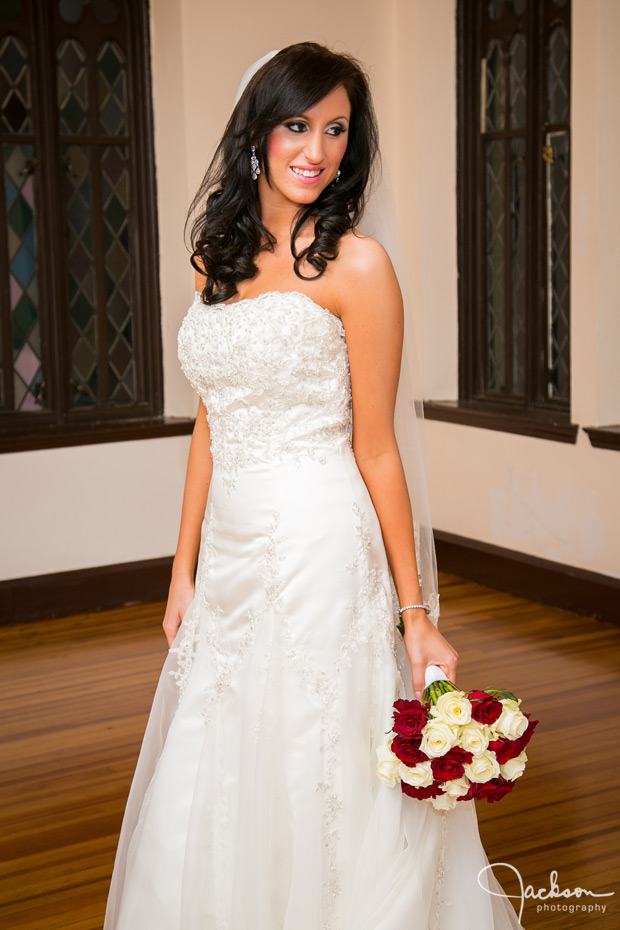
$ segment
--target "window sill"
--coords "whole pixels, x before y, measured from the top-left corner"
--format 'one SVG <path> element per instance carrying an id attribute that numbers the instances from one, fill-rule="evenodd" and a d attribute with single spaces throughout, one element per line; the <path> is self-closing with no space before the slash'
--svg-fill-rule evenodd
<path id="1" fill-rule="evenodd" d="M 620 424 L 614 425 L 600 427 L 583 427 L 584 431 L 588 434 L 591 444 L 594 447 L 620 451 Z"/>
<path id="2" fill-rule="evenodd" d="M 568 422 L 563 422 L 551 419 L 528 417 L 510 412 L 497 412 L 469 407 L 456 401 L 431 401 L 424 401 L 424 416 L 428 419 L 440 420 L 464 425 L 531 436 L 532 437 L 576 444 L 579 425 Z"/>
<path id="3" fill-rule="evenodd" d="M 191 434 L 195 423 L 193 418 L 160 417 L 140 420 L 117 422 L 100 422 L 85 423 L 47 431 L 38 431 L 17 436 L 0 436 L 0 453 L 18 452 L 78 445 L 147 439 Z"/>

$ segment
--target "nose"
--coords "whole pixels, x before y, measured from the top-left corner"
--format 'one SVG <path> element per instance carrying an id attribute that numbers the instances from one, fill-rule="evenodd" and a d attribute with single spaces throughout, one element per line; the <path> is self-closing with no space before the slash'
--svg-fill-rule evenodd
<path id="1" fill-rule="evenodd" d="M 312 164 L 320 165 L 323 160 L 324 155 L 323 142 L 323 133 L 319 130 L 312 130 L 306 134 L 304 149 L 304 154 L 308 161 Z"/>

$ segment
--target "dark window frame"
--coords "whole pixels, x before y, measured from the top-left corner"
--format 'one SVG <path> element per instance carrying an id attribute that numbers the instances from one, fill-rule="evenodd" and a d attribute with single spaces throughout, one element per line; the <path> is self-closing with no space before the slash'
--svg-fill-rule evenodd
<path id="1" fill-rule="evenodd" d="M 458 401 L 443 402 L 433 400 L 425 403 L 425 414 L 430 418 L 575 443 L 579 427 L 570 422 L 570 403 L 547 398 L 546 297 L 545 258 L 546 250 L 545 197 L 545 163 L 542 157 L 546 126 L 547 51 L 545 45 L 549 18 L 562 19 L 570 37 L 572 3 L 568 0 L 563 9 L 546 0 L 537 5 L 530 0 L 527 5 L 535 14 L 527 17 L 527 71 L 528 101 L 526 129 L 527 198 L 526 213 L 526 316 L 525 391 L 523 402 L 512 396 L 491 396 L 484 391 L 485 351 L 483 214 L 482 137 L 480 130 L 480 63 L 487 41 L 482 19 L 489 6 L 489 0 L 457 0 L 457 165 L 458 353 L 459 360 Z"/>
<path id="2" fill-rule="evenodd" d="M 62 317 L 67 314 L 66 282 L 63 263 L 65 244 L 58 232 L 64 230 L 60 150 L 65 141 L 58 133 L 56 90 L 56 48 L 60 40 L 58 5 L 22 0 L 30 24 L 20 29 L 18 20 L 2 19 L 2 34 L 17 34 L 26 42 L 30 55 L 33 118 L 38 162 L 34 174 L 36 209 L 37 260 L 44 369 L 49 385 L 49 408 L 41 411 L 3 411 L 0 415 L 0 452 L 122 440 L 188 432 L 193 419 L 163 417 L 163 389 L 157 209 L 150 57 L 149 0 L 118 0 L 128 20 L 123 42 L 127 59 L 130 184 L 132 307 L 134 322 L 137 397 L 135 403 L 81 408 L 69 405 L 67 373 L 70 369 L 66 341 L 67 326 Z M 82 23 L 73 24 L 62 23 L 62 35 L 79 39 L 87 35 L 93 7 L 85 5 Z M 98 35 L 98 42 L 118 36 L 118 28 L 112 25 Z M 7 307 L 8 295 L 3 292 L 0 297 Z"/>

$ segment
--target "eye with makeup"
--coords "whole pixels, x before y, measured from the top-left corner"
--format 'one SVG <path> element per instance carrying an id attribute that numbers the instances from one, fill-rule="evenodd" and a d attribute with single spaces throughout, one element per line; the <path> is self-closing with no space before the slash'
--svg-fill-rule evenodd
<path id="1" fill-rule="evenodd" d="M 285 123 L 285 127 L 295 133 L 301 133 L 307 130 L 308 128 L 307 124 L 303 121 L 299 120 L 292 120 Z M 334 136 L 338 136 L 347 131 L 347 127 L 340 123 L 334 123 L 326 129 L 327 134 Z"/>

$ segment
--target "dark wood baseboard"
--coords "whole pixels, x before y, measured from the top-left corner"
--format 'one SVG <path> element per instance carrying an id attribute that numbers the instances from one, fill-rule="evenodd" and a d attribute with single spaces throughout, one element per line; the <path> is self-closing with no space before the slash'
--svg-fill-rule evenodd
<path id="1" fill-rule="evenodd" d="M 620 580 L 441 531 L 436 529 L 435 538 L 439 570 L 490 586 L 541 603 L 563 608 L 620 625 Z M 173 561 L 171 557 L 17 579 L 0 582 L 0 623 L 7 623 L 63 616 L 167 599 Z"/>
<path id="2" fill-rule="evenodd" d="M 566 565 L 438 530 L 434 530 L 438 569 L 540 603 L 558 607 L 620 625 L 620 579 Z"/>
<path id="3" fill-rule="evenodd" d="M 76 613 L 89 612 L 147 602 L 167 599 L 173 560 L 173 556 L 161 558 L 22 578 L 0 582 L 0 624 L 64 616 Z"/>

